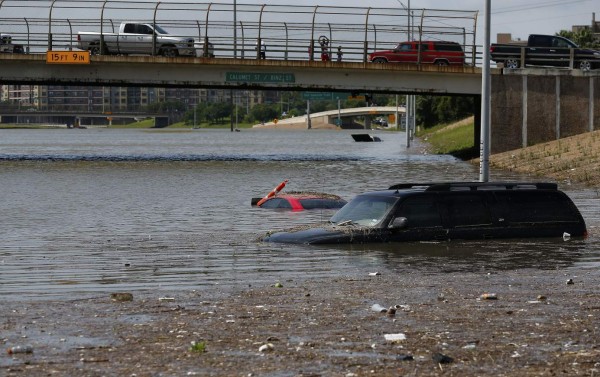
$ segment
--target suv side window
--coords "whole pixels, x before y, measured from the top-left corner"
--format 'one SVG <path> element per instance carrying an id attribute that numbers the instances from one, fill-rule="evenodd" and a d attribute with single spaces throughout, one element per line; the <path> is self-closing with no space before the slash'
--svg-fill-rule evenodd
<path id="1" fill-rule="evenodd" d="M 399 46 L 399 50 L 402 51 L 410 51 L 412 49 L 412 45 L 410 44 L 404 43 L 406 44 L 402 44 Z"/>
<path id="2" fill-rule="evenodd" d="M 552 47 L 552 39 L 554 39 L 550 36 L 537 35 L 531 37 L 531 45 L 535 47 Z"/>
<path id="3" fill-rule="evenodd" d="M 449 51 L 462 52 L 462 48 L 459 44 L 447 42 L 448 43 L 440 42 L 436 42 L 435 45 L 435 49 L 439 51 Z"/>
<path id="4" fill-rule="evenodd" d="M 492 224 L 490 212 L 485 203 L 484 196 L 476 194 L 463 194 L 453 195 L 451 194 L 444 196 L 443 204 L 446 208 L 450 227 L 463 227 L 483 225 L 488 225 Z"/>
<path id="5" fill-rule="evenodd" d="M 437 205 L 436 206 L 435 196 L 431 195 L 422 195 L 418 196 L 410 196 L 401 202 L 395 214 L 395 218 L 404 217 L 407 219 L 407 228 L 438 227 L 442 227 L 441 219 Z"/>

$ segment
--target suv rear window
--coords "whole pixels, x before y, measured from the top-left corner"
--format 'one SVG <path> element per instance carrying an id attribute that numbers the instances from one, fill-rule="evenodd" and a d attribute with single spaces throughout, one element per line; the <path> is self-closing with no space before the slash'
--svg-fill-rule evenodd
<path id="1" fill-rule="evenodd" d="M 507 219 L 513 223 L 523 223 L 542 222 L 559 221 L 570 222 L 579 220 L 577 215 L 571 206 L 571 202 L 565 195 L 558 192 L 546 192 L 532 191 L 530 192 L 497 192 L 496 196 L 501 204 L 503 204 L 507 211 Z"/>

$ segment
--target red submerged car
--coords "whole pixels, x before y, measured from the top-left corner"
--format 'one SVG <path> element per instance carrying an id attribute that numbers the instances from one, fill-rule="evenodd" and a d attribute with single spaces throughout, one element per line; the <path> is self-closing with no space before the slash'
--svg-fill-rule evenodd
<path id="1" fill-rule="evenodd" d="M 316 192 L 292 192 L 282 193 L 278 194 L 267 199 L 260 205 L 261 208 L 274 209 L 282 209 L 296 211 L 315 209 L 338 209 L 344 206 L 348 202 L 336 195 Z M 255 207 L 262 198 L 252 198 L 252 205 Z"/>

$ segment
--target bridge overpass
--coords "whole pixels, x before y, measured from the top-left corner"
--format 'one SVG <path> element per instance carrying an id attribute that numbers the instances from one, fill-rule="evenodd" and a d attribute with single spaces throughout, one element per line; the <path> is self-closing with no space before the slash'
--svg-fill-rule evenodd
<path id="1" fill-rule="evenodd" d="M 64 65 L 46 63 L 46 54 L 0 54 L 0 84 L 134 86 L 157 87 L 192 87 L 215 88 L 362 92 L 371 92 L 405 94 L 440 94 L 479 95 L 481 91 L 481 68 L 467 66 L 447 66 L 407 64 L 380 64 L 353 62 L 237 59 L 229 58 L 201 58 L 149 56 L 92 56 L 90 64 Z"/>
<path id="2" fill-rule="evenodd" d="M 337 110 L 331 110 L 310 114 L 311 124 L 311 128 L 329 127 L 337 124 L 338 116 L 342 121 L 341 128 L 356 128 L 356 123 L 352 121 L 348 121 L 348 118 L 352 118 L 361 116 L 365 117 L 365 121 L 364 128 L 370 129 L 370 120 L 374 117 L 382 115 L 387 116 L 394 114 L 395 121 L 405 114 L 406 110 L 404 106 L 394 107 L 396 106 L 373 106 L 369 107 L 350 108 Z M 300 128 L 309 128 L 307 115 L 282 119 L 278 119 L 277 122 L 271 121 L 263 124 L 255 125 L 254 128 L 267 128 L 271 127 L 282 126 L 299 129 Z M 396 122 L 389 127 L 397 127 Z"/>

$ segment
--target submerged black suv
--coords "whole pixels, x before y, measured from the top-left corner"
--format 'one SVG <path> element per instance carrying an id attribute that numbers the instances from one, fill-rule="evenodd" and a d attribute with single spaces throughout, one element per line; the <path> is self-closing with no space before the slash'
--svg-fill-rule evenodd
<path id="1" fill-rule="evenodd" d="M 262 240 L 269 242 L 316 244 L 393 242 L 465 239 L 521 238 L 532 237 L 585 237 L 587 233 L 585 223 L 579 211 L 570 198 L 553 183 L 474 183 L 397 184 L 388 189 L 358 195 L 335 214 L 327 225 L 298 231 L 280 232 L 266 235 Z"/>

